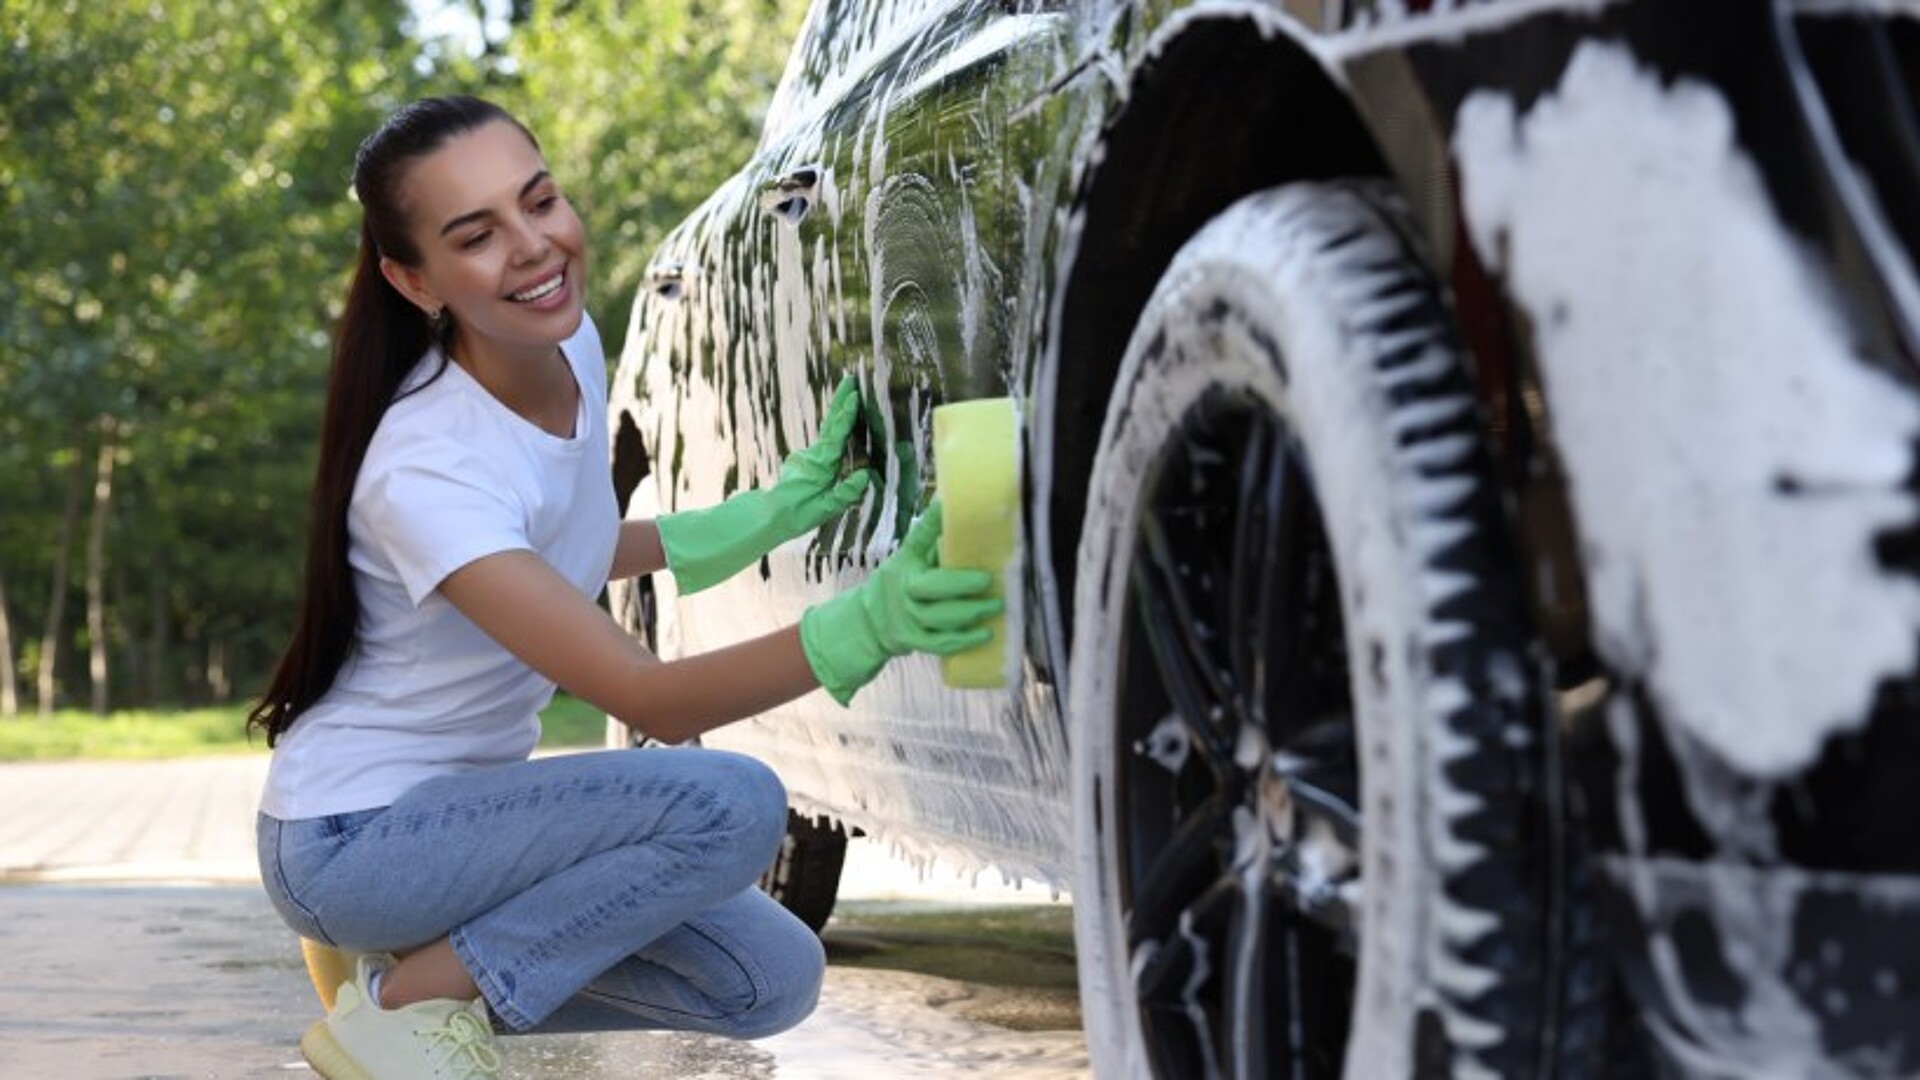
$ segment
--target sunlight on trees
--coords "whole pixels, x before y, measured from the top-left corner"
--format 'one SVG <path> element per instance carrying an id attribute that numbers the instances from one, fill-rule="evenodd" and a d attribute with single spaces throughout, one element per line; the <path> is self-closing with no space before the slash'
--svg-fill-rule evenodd
<path id="1" fill-rule="evenodd" d="M 493 2 L 506 27 L 478 51 L 412 37 L 419 5 L 399 0 L 221 0 L 149 5 L 0 0 L 0 244 L 7 301 L 0 311 L 0 715 L 84 703 L 100 708 L 244 698 L 259 688 L 291 625 L 330 331 L 353 255 L 358 218 L 347 189 L 354 145 L 398 102 L 426 93 L 469 91 L 495 98 L 528 120 L 595 231 L 594 312 L 616 354 L 633 291 L 654 242 L 748 154 L 803 5 L 797 0 Z"/>

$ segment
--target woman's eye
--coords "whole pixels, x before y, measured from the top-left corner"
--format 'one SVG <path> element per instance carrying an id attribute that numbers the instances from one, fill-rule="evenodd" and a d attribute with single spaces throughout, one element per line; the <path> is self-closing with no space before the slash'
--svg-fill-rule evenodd
<path id="1" fill-rule="evenodd" d="M 461 248 L 469 250 L 476 249 L 484 244 L 491 234 L 487 231 L 482 231 L 466 238 L 461 241 Z"/>
<path id="2" fill-rule="evenodd" d="M 545 213 L 552 209 L 559 201 L 558 195 L 547 195 L 535 201 L 533 209 L 537 213 Z"/>

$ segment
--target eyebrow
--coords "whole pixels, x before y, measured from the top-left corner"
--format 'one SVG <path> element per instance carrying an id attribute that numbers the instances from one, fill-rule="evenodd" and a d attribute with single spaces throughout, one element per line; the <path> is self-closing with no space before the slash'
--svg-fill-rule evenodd
<path id="1" fill-rule="evenodd" d="M 440 236 L 445 236 L 449 233 L 469 223 L 491 216 L 494 212 L 489 209 L 481 209 L 457 216 L 446 222 L 440 231 Z M 549 170 L 541 169 L 528 179 L 519 192 L 518 198 L 524 198 L 543 181 L 550 177 Z"/>

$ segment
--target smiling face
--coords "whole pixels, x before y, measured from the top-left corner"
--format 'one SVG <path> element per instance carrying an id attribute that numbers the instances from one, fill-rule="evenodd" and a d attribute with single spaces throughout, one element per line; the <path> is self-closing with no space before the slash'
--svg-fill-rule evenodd
<path id="1" fill-rule="evenodd" d="M 521 354 L 544 357 L 578 328 L 583 313 L 586 260 L 585 230 L 530 139 L 512 123 L 497 120 L 451 138 L 409 167 L 399 189 L 420 263 L 411 266 L 383 257 L 380 268 L 389 281 L 422 310 L 431 313 L 444 307 L 453 319 L 455 354 L 470 361 Z"/>

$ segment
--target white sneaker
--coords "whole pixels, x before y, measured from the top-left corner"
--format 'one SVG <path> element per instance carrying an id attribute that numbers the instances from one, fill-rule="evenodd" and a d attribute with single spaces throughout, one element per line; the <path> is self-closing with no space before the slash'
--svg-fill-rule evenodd
<path id="1" fill-rule="evenodd" d="M 358 958 L 354 980 L 341 985 L 333 1008 L 325 1019 L 315 1022 L 301 1039 L 301 1050 L 308 1063 L 327 1080 L 484 1080 L 500 1076 L 500 1059 L 484 1001 L 430 1000 L 390 1010 L 381 1008 L 366 991 L 369 976 L 392 965 L 392 956 L 368 955 Z"/>

